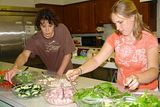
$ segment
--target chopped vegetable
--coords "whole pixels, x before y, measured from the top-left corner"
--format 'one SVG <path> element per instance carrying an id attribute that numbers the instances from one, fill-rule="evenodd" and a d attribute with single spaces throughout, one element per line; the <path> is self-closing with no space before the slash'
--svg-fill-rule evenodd
<path id="1" fill-rule="evenodd" d="M 8 90 L 12 88 L 12 84 L 4 79 L 4 77 L 7 71 L 8 72 L 7 70 L 0 70 L 0 88 L 3 89 Z"/>
<path id="2" fill-rule="evenodd" d="M 79 91 L 75 93 L 73 97 L 74 101 L 79 105 L 83 107 L 113 107 L 109 105 L 111 104 L 105 103 L 90 104 L 83 102 L 84 99 L 91 98 L 112 98 L 114 99 L 119 98 L 123 96 L 129 96 L 130 94 L 126 92 L 127 93 L 122 93 L 122 92 L 118 90 L 118 88 L 113 86 L 110 82 L 106 82 L 102 83 L 98 85 L 94 86 L 96 87 L 83 89 L 77 90 Z"/>
<path id="3" fill-rule="evenodd" d="M 19 97 L 24 98 L 28 98 L 38 96 L 41 94 L 44 89 L 39 85 L 35 84 L 22 84 L 24 85 L 19 85 L 13 88 L 13 93 Z"/>
<path id="4" fill-rule="evenodd" d="M 126 92 L 127 93 L 123 93 L 119 91 L 117 87 L 114 87 L 111 83 L 107 82 L 103 82 L 105 83 L 102 83 L 92 88 L 81 89 L 76 92 L 74 96 L 75 99 L 82 99 L 87 97 L 98 98 L 103 98 L 107 97 L 110 98 L 117 98 L 121 97 L 125 95 L 125 96 L 130 95 L 130 94 Z"/>
<path id="5" fill-rule="evenodd" d="M 159 99 L 155 96 L 151 94 L 144 93 L 140 96 L 135 96 L 129 93 L 125 92 L 124 93 L 118 90 L 118 88 L 113 86 L 111 83 L 107 82 L 103 83 L 102 83 L 92 88 L 81 89 L 76 92 L 73 97 L 74 101 L 79 105 L 77 106 L 84 107 L 160 107 L 160 99 Z M 112 99 L 112 103 L 105 102 L 98 102 L 93 104 L 88 102 L 88 104 L 85 99 L 88 99 L 86 98 L 91 99 L 95 98 L 99 99 L 103 99 L 107 98 Z M 134 100 L 129 101 L 122 99 L 125 98 L 127 96 L 131 96 L 135 98 Z"/>
<path id="6" fill-rule="evenodd" d="M 138 96 L 136 100 L 132 102 L 128 102 L 120 101 L 116 102 L 115 105 L 117 107 L 160 107 L 160 98 L 159 100 L 156 96 L 152 95 L 149 95 L 145 93 L 143 95 L 139 96 Z"/>
<path id="7" fill-rule="evenodd" d="M 16 84 L 24 84 L 33 82 L 34 80 L 32 73 L 26 71 L 22 71 L 24 72 L 21 72 L 17 74 L 12 78 L 12 82 Z"/>
<path id="8" fill-rule="evenodd" d="M 0 82 L 6 81 L 4 79 L 4 77 L 7 71 L 8 72 L 7 70 L 6 70 L 0 70 Z"/>
<path id="9" fill-rule="evenodd" d="M 12 84 L 8 81 L 3 80 L 5 81 L 0 82 L 0 88 L 7 90 L 11 89 L 12 88 Z"/>

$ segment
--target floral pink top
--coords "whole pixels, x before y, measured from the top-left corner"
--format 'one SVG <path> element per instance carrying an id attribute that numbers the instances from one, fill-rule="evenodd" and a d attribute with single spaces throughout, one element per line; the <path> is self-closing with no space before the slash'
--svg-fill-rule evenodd
<path id="1" fill-rule="evenodd" d="M 115 62 L 118 68 L 117 83 L 121 85 L 123 85 L 123 82 L 125 78 L 133 74 L 138 74 L 136 73 L 145 72 L 143 71 L 147 70 L 147 51 L 149 48 L 156 47 L 158 46 L 158 42 L 156 37 L 145 31 L 143 31 L 142 35 L 143 35 L 141 40 L 137 41 L 129 42 L 125 41 L 124 36 L 122 35 L 118 35 L 115 33 L 114 33 L 107 38 L 107 42 L 115 49 Z M 158 82 L 159 81 L 155 80 L 150 83 L 141 85 L 140 84 L 139 89 L 154 89 L 158 86 Z"/>

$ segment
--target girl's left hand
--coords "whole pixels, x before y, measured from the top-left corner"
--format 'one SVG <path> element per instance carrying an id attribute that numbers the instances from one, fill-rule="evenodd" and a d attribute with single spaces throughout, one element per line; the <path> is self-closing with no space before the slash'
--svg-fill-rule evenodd
<path id="1" fill-rule="evenodd" d="M 125 81 L 124 86 L 130 88 L 128 89 L 132 91 L 138 88 L 139 84 L 140 84 L 137 76 L 136 75 L 132 75 L 128 77 L 125 79 Z"/>

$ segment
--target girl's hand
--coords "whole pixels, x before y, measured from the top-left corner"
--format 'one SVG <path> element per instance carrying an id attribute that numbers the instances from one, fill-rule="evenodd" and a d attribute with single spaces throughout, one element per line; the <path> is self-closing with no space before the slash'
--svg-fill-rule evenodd
<path id="1" fill-rule="evenodd" d="M 67 79 L 71 81 L 74 81 L 78 76 L 82 74 L 82 72 L 81 68 L 77 68 L 77 69 L 68 70 L 66 74 Z"/>
<path id="2" fill-rule="evenodd" d="M 139 84 L 140 84 L 137 76 L 135 75 L 130 75 L 132 76 L 127 77 L 125 81 L 124 86 L 130 88 L 128 89 L 132 91 L 138 88 Z"/>

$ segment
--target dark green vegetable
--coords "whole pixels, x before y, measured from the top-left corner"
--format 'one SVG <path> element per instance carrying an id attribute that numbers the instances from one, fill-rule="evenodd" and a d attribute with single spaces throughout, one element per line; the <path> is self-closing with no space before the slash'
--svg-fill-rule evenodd
<path id="1" fill-rule="evenodd" d="M 22 84 L 24 85 L 19 85 L 13 88 L 13 93 L 17 96 L 21 98 L 28 98 L 38 96 L 41 94 L 44 89 L 39 85 L 35 84 Z"/>
<path id="2" fill-rule="evenodd" d="M 83 102 L 83 99 L 88 98 L 117 98 L 127 95 L 125 96 L 129 95 L 130 95 L 130 94 L 126 92 L 127 93 L 123 93 L 119 91 L 117 87 L 115 87 L 109 82 L 106 82 L 102 83 L 98 85 L 94 86 L 96 87 L 83 89 L 77 90 L 79 91 L 75 93 L 73 97 L 74 101 L 79 105 L 83 106 L 84 107 L 108 107 L 112 106 L 110 104 L 100 103 L 94 104 L 90 104 Z"/>
<path id="3" fill-rule="evenodd" d="M 81 89 L 76 92 L 73 97 L 74 101 L 81 107 L 160 107 L 160 101 L 156 96 L 149 94 L 146 92 L 140 96 L 136 97 L 136 99 L 130 102 L 125 101 L 123 100 L 119 100 L 124 96 L 131 96 L 133 95 L 127 92 L 124 92 L 124 93 L 118 90 L 118 88 L 113 86 L 112 84 L 108 82 L 104 82 L 92 88 Z M 102 102 L 91 104 L 84 102 L 85 97 L 86 98 L 109 98 L 113 99 L 113 101 L 112 103 Z"/>
<path id="4" fill-rule="evenodd" d="M 129 102 L 120 101 L 115 103 L 115 106 L 118 107 L 160 107 L 160 101 L 157 97 L 153 95 L 149 95 L 145 93 L 144 94 L 138 97 L 137 98 L 135 101 L 128 103 Z"/>
<path id="5" fill-rule="evenodd" d="M 34 79 L 32 73 L 25 71 L 23 72 L 21 72 L 17 74 L 12 78 L 12 82 L 16 84 L 21 84 L 30 83 L 34 81 Z"/>

